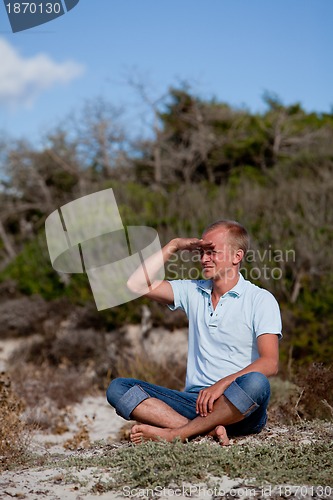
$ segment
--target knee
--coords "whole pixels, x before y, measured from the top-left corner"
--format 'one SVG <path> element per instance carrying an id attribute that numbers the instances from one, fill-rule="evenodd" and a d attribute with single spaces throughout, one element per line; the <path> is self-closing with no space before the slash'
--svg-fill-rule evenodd
<path id="1" fill-rule="evenodd" d="M 106 396 L 107 400 L 111 406 L 116 407 L 117 403 L 122 396 L 128 389 L 126 382 L 128 380 L 125 378 L 117 378 L 113 380 L 112 380 L 108 387 L 106 392 Z"/>
<path id="2" fill-rule="evenodd" d="M 237 378 L 235 381 L 251 398 L 254 401 L 259 405 L 267 403 L 270 397 L 270 384 L 268 378 L 260 372 L 251 372 Z"/>

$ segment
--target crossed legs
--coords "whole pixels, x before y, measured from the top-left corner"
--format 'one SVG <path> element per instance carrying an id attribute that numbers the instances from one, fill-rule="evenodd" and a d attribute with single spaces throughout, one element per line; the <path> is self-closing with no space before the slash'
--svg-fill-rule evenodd
<path id="1" fill-rule="evenodd" d="M 200 435 L 211 435 L 217 438 L 221 444 L 228 444 L 228 439 L 225 427 L 234 435 L 260 432 L 266 421 L 266 410 L 270 393 L 269 383 L 266 377 L 260 373 L 252 372 L 236 379 L 220 398 L 214 404 L 213 411 L 204 417 L 198 416 L 195 412 L 197 393 L 175 391 L 134 379 L 116 379 L 112 381 L 107 391 L 107 399 L 117 412 L 127 420 L 134 419 L 141 423 L 133 426 L 131 433 L 131 441 L 136 444 L 144 440 L 154 440 L 163 439 L 169 441 L 179 437 L 182 441 Z"/>
<path id="2" fill-rule="evenodd" d="M 245 417 L 223 395 L 215 402 L 213 412 L 204 417 L 198 416 L 192 420 L 190 420 L 180 415 L 167 405 L 153 398 L 144 401 L 136 407 L 132 413 L 133 418 L 140 422 L 149 422 L 149 424 L 137 424 L 132 427 L 130 438 L 133 443 L 138 444 L 145 440 L 155 440 L 162 439 L 170 442 L 179 437 L 183 441 L 189 438 L 197 436 L 210 434 L 218 439 L 222 445 L 226 445 L 230 443 L 224 426 L 241 420 Z M 160 409 L 164 412 L 163 417 L 159 419 L 159 425 L 150 425 L 153 419 L 149 418 L 152 407 L 155 410 Z"/>

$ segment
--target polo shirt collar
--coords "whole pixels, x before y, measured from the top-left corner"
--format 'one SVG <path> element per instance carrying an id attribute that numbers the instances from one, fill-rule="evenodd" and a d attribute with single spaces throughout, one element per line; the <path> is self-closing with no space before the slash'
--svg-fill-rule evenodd
<path id="1" fill-rule="evenodd" d="M 232 289 L 228 291 L 225 295 L 229 295 L 240 296 L 243 292 L 246 286 L 246 283 L 244 277 L 239 272 L 239 279 L 237 283 Z M 197 288 L 201 289 L 201 290 L 210 295 L 211 296 L 213 283 L 212 280 L 199 280 L 197 283 Z"/>
<path id="2" fill-rule="evenodd" d="M 239 273 L 239 279 L 236 285 L 228 292 L 227 293 L 239 296 L 243 293 L 244 289 L 245 291 L 246 284 L 245 280 L 241 273 Z"/>

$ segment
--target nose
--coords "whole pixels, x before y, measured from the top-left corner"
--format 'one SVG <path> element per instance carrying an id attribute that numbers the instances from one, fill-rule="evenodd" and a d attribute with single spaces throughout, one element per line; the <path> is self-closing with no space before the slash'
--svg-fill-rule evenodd
<path id="1" fill-rule="evenodd" d="M 211 261 L 211 253 L 206 251 L 207 252 L 203 251 L 202 250 L 201 257 L 201 263 L 204 264 L 207 262 Z"/>

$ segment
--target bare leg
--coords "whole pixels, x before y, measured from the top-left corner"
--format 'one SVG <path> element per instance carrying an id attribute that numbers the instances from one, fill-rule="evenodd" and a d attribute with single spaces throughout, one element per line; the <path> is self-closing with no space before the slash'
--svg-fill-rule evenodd
<path id="1" fill-rule="evenodd" d="M 143 423 L 164 428 L 168 428 L 172 429 L 181 427 L 189 423 L 190 420 L 176 412 L 174 409 L 162 401 L 151 397 L 141 402 L 133 411 L 131 415 L 133 419 Z"/>
<path id="2" fill-rule="evenodd" d="M 137 444 L 145 440 L 156 440 L 163 439 L 170 442 L 178 437 L 183 441 L 191 437 L 199 435 L 206 435 L 214 429 L 218 438 L 223 433 L 222 429 L 218 429 L 219 426 L 224 426 L 242 420 L 244 417 L 228 399 L 222 396 L 215 402 L 212 412 L 205 417 L 199 416 L 180 427 L 176 428 L 164 428 L 147 425 L 134 425 L 132 429 L 130 438 L 133 443 Z"/>

